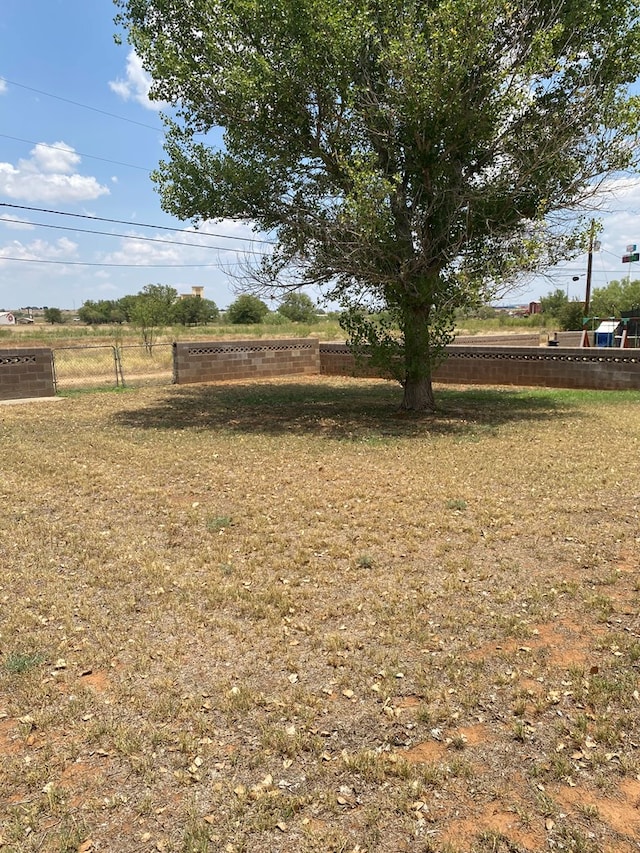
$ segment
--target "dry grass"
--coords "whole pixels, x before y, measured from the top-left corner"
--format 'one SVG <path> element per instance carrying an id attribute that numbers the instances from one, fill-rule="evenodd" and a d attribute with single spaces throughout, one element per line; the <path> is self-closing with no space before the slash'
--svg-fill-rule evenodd
<path id="1" fill-rule="evenodd" d="M 335 317 L 324 317 L 311 324 L 289 322 L 277 315 L 270 315 L 270 320 L 259 324 L 239 325 L 219 322 L 206 326 L 187 327 L 183 326 L 163 327 L 154 334 L 154 341 L 160 344 L 169 344 L 176 340 L 204 340 L 315 336 L 323 340 L 344 339 L 344 333 Z M 57 347 L 61 346 L 118 344 L 139 345 L 143 343 L 141 332 L 133 326 L 113 324 L 89 326 L 67 323 L 60 325 L 50 325 L 39 322 L 29 326 L 0 327 L 0 344 L 5 347 L 37 345 Z"/>
<path id="2" fill-rule="evenodd" d="M 397 390 L 386 383 L 321 379 L 207 387 L 181 387 L 79 395 L 44 403 L 0 407 L 3 460 L 0 560 L 0 842 L 1 853 L 90 851 L 394 853 L 511 853 L 542 850 L 630 853 L 640 845 L 638 568 L 640 563 L 640 394 L 441 389 L 442 413 L 419 420 L 396 415 Z"/>

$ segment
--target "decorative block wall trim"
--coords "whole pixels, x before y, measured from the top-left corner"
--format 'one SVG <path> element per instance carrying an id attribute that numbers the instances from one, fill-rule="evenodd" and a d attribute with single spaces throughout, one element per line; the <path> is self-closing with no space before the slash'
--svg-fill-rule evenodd
<path id="1" fill-rule="evenodd" d="M 0 400 L 20 399 L 55 396 L 55 388 L 52 350 L 48 348 L 2 348 L 0 352 Z"/>
<path id="2" fill-rule="evenodd" d="M 320 373 L 319 341 L 315 338 L 237 341 L 201 342 L 177 342 L 173 344 L 174 366 L 174 384 L 185 384 L 254 378 L 267 378 L 289 375 L 311 375 Z"/>

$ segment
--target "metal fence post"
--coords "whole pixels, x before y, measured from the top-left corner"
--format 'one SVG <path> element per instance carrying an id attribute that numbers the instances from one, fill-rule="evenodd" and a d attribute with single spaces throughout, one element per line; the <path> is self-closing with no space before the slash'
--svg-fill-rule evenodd
<path id="1" fill-rule="evenodd" d="M 55 350 L 52 348 L 51 353 L 52 374 L 53 378 L 54 392 L 56 395 L 58 392 L 58 383 L 57 378 L 56 363 Z"/>
<path id="2" fill-rule="evenodd" d="M 125 387 L 125 383 L 122 366 L 121 354 L 120 345 L 114 345 L 113 349 L 116 377 L 116 387 Z"/>

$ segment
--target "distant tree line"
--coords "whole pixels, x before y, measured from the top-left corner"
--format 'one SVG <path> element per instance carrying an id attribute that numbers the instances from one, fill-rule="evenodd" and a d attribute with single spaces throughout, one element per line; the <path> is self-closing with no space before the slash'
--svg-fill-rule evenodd
<path id="1" fill-rule="evenodd" d="M 219 310 L 214 301 L 197 296 L 178 297 L 178 293 L 173 287 L 157 284 L 146 285 L 137 295 L 128 295 L 116 300 L 87 300 L 77 312 L 78 318 L 87 325 L 110 324 L 128 324 L 139 325 L 150 320 L 157 326 L 178 325 L 200 325 L 216 321 L 219 316 Z"/>
<path id="2" fill-rule="evenodd" d="M 622 281 L 614 280 L 604 287 L 594 289 L 591 296 L 588 312 L 590 317 L 606 318 L 611 317 L 619 317 L 624 313 L 640 310 L 640 280 L 630 280 Z M 545 318 L 553 319 L 560 328 L 566 330 L 577 330 L 582 329 L 584 316 L 584 302 L 576 299 L 570 300 L 565 290 L 558 288 L 540 299 L 541 309 Z"/>
<path id="3" fill-rule="evenodd" d="M 218 321 L 222 316 L 215 302 L 196 295 L 179 298 L 177 290 L 169 286 L 158 284 L 148 284 L 137 295 L 128 295 L 116 300 L 87 300 L 77 312 L 78 320 L 89 325 L 116 324 L 130 324 L 145 329 L 179 325 L 189 326 L 204 325 Z M 313 300 L 305 293 L 293 292 L 284 297 L 274 315 L 265 302 L 252 294 L 241 294 L 226 310 L 224 318 L 228 323 L 249 325 L 264 322 L 269 315 L 292 322 L 313 323 L 319 312 Z M 59 309 L 48 309 L 47 321 L 53 323 L 64 322 Z"/>
<path id="4" fill-rule="evenodd" d="M 618 317 L 623 313 L 640 310 L 640 280 L 632 280 L 620 281 L 614 280 L 605 287 L 594 290 L 589 311 L 590 316 L 607 317 Z"/>

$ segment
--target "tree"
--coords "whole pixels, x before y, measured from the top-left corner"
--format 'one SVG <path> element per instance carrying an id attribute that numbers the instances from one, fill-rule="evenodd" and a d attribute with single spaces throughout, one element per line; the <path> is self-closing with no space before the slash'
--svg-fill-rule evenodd
<path id="1" fill-rule="evenodd" d="M 78 316 L 81 321 L 89 325 L 120 323 L 124 322 L 125 316 L 120 306 L 120 301 L 108 300 L 98 300 L 100 301 L 86 300 L 78 311 Z"/>
<path id="2" fill-rule="evenodd" d="M 188 296 L 177 301 L 173 306 L 171 314 L 173 322 L 186 326 L 191 325 L 201 325 L 218 319 L 219 311 L 216 304 L 211 300 L 206 300 L 199 296 Z"/>
<path id="3" fill-rule="evenodd" d="M 309 323 L 313 322 L 316 315 L 316 307 L 313 301 L 307 294 L 293 292 L 286 295 L 276 311 L 292 322 Z"/>
<path id="4" fill-rule="evenodd" d="M 132 294 L 127 294 L 119 299 L 116 304 L 119 314 L 124 318 L 123 322 L 131 324 L 133 312 L 137 297 Z"/>
<path id="5" fill-rule="evenodd" d="M 556 288 L 553 292 L 548 294 L 540 300 L 542 313 L 557 319 L 562 311 L 568 303 L 568 297 L 566 291 L 560 288 Z"/>
<path id="6" fill-rule="evenodd" d="M 233 324 L 259 324 L 266 316 L 269 312 L 267 305 L 260 299 L 256 296 L 251 294 L 242 294 L 227 308 L 227 318 Z"/>
<path id="7" fill-rule="evenodd" d="M 558 321 L 561 329 L 568 331 L 578 331 L 583 329 L 584 311 L 584 302 L 577 300 L 572 300 L 565 303 L 561 308 L 557 316 Z"/>
<path id="8" fill-rule="evenodd" d="M 168 325 L 171 321 L 171 312 L 178 295 L 176 290 L 169 286 L 157 284 L 148 284 L 137 295 L 131 311 L 131 322 L 140 329 L 145 347 L 151 355 L 154 341 L 159 328 Z"/>
<path id="9" fill-rule="evenodd" d="M 64 318 L 62 313 L 59 308 L 52 307 L 48 307 L 44 309 L 44 316 L 45 322 L 52 324 L 60 324 L 64 323 Z"/>
<path id="10" fill-rule="evenodd" d="M 433 409 L 432 372 L 453 332 L 453 310 L 488 301 L 492 290 L 582 249 L 583 223 L 566 215 L 585 209 L 603 180 L 633 163 L 638 132 L 638 100 L 627 91 L 640 72 L 640 0 L 598 0 L 590 5 L 569 0 L 390 0 L 121 0 L 114 0 L 130 40 L 153 78 L 151 96 L 176 105 L 174 118 L 167 117 L 166 159 L 154 175 L 166 211 L 188 220 L 242 218 L 275 237 L 276 246 L 257 272 L 267 287 L 316 284 L 346 308 L 345 325 L 354 344 L 368 344 L 404 385 L 404 409 Z M 224 129 L 224 148 L 215 149 L 206 133 L 219 126 Z"/>
<path id="11" fill-rule="evenodd" d="M 590 314 L 597 317 L 619 317 L 621 313 L 640 309 L 640 280 L 622 281 L 613 280 L 606 287 L 594 289 L 590 304 Z"/>

